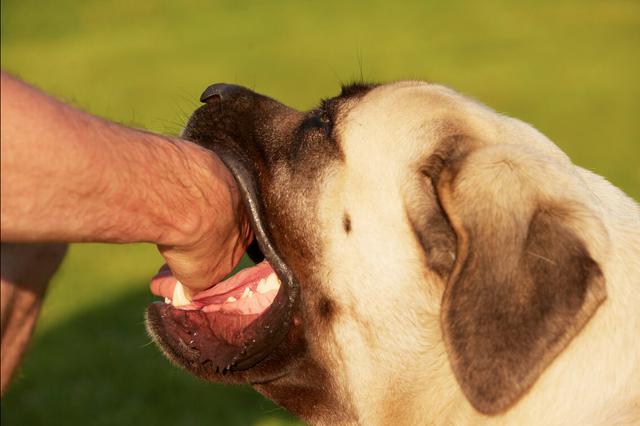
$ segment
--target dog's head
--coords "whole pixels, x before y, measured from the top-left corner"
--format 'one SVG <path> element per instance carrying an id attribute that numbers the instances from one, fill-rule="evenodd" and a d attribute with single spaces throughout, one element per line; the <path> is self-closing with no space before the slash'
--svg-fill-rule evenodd
<path id="1" fill-rule="evenodd" d="M 183 311 L 158 302 L 148 309 L 149 328 L 160 346 L 175 362 L 199 376 L 216 381 L 252 384 L 261 392 L 308 421 L 329 423 L 409 418 L 411 412 L 442 409 L 437 405 L 463 394 L 475 409 L 489 415 L 503 412 L 524 396 L 539 376 L 587 322 L 605 298 L 604 278 L 598 260 L 607 236 L 568 160 L 550 141 L 526 124 L 503 116 L 445 87 L 418 82 L 403 82 L 386 85 L 352 85 L 310 112 L 300 112 L 242 87 L 214 84 L 203 93 L 204 105 L 194 112 L 182 136 L 216 152 L 234 173 L 251 215 L 260 249 L 281 280 L 279 291 L 264 309 L 251 316 L 202 310 Z"/>

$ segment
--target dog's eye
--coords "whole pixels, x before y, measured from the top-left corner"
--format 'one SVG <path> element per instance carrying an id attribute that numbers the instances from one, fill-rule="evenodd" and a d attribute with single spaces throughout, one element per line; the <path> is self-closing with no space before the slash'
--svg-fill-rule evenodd
<path id="1" fill-rule="evenodd" d="M 332 116 L 328 109 L 322 105 L 317 108 L 309 111 L 300 126 L 300 130 L 308 137 L 314 138 L 321 137 L 329 137 L 332 132 Z"/>
<path id="2" fill-rule="evenodd" d="M 324 133 L 329 134 L 331 131 L 331 123 L 332 125 L 331 115 L 323 109 L 319 108 L 312 111 L 308 118 L 303 125 L 309 130 L 313 130 L 315 131 L 320 130 Z"/>
<path id="3" fill-rule="evenodd" d="M 322 128 L 327 135 L 331 134 L 332 119 L 330 114 L 324 108 L 320 108 L 316 116 L 318 127 Z"/>
<path id="4" fill-rule="evenodd" d="M 319 117 L 319 121 L 324 125 L 329 125 L 331 122 L 331 120 L 328 113 L 324 111 L 321 111 Z"/>

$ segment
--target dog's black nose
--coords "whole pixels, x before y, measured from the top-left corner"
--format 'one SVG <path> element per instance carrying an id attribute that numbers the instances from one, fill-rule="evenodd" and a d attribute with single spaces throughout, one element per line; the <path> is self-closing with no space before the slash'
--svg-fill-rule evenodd
<path id="1" fill-rule="evenodd" d="M 200 97 L 200 101 L 204 103 L 213 98 L 217 97 L 222 100 L 228 99 L 238 95 L 242 92 L 246 92 L 249 90 L 241 86 L 231 84 L 221 83 L 217 83 L 207 87 Z"/>

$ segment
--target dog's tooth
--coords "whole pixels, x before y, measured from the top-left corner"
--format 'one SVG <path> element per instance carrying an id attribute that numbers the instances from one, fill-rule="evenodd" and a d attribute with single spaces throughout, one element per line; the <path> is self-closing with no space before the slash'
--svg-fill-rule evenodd
<path id="1" fill-rule="evenodd" d="M 270 274 L 268 278 L 267 277 L 267 282 L 271 282 L 274 289 L 275 288 L 279 288 L 281 283 L 280 280 L 275 272 L 271 274 Z"/>
<path id="2" fill-rule="evenodd" d="M 263 294 L 275 289 L 278 289 L 280 285 L 280 281 L 275 273 L 271 273 L 266 279 L 263 284 L 262 279 L 257 288 L 258 292 Z"/>
<path id="3" fill-rule="evenodd" d="M 168 304 L 172 304 L 172 303 L 171 299 L 170 299 L 166 297 L 164 299 L 164 303 Z"/>
<path id="4" fill-rule="evenodd" d="M 253 296 L 253 291 L 248 287 L 246 287 L 241 297 L 241 299 L 243 299 L 249 297 L 249 298 Z"/>
<path id="5" fill-rule="evenodd" d="M 235 302 L 238 300 L 235 297 L 231 296 L 226 299 L 225 303 L 230 302 L 228 303 Z"/>
<path id="6" fill-rule="evenodd" d="M 259 293 L 264 293 L 266 292 L 265 287 L 266 289 L 266 278 L 265 280 L 264 278 L 260 280 L 256 288 L 256 291 Z"/>
<path id="7" fill-rule="evenodd" d="M 171 300 L 173 305 L 177 307 L 181 306 L 190 305 L 191 301 L 187 294 L 187 293 L 183 285 L 177 280 L 174 290 L 173 295 Z"/>

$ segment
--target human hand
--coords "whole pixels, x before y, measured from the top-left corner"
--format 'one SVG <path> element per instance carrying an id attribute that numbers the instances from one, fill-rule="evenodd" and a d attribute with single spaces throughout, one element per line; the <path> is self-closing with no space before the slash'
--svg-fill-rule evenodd
<path id="1" fill-rule="evenodd" d="M 253 238 L 248 216 L 241 199 L 234 178 L 216 156 L 213 171 L 221 185 L 215 185 L 211 182 L 206 182 L 201 199 L 205 205 L 198 213 L 199 221 L 193 232 L 189 232 L 184 240 L 172 245 L 158 245 L 159 250 L 167 262 L 151 280 L 151 291 L 156 295 L 172 299 L 177 280 L 181 282 L 188 297 L 221 281 L 237 265 Z M 198 205 L 190 208 L 198 209 Z"/>

